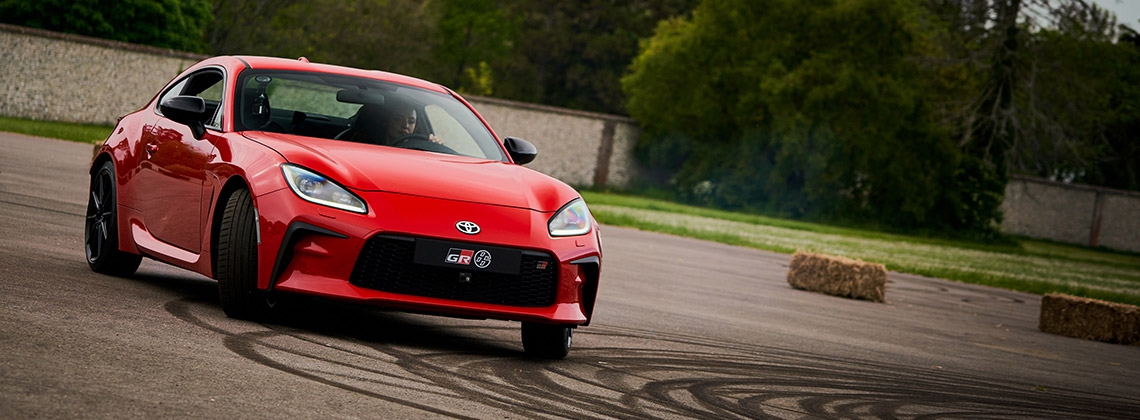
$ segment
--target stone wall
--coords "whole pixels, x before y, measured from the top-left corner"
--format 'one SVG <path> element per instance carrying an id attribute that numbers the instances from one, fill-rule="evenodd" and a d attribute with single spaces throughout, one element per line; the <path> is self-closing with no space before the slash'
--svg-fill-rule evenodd
<path id="1" fill-rule="evenodd" d="M 158 90 L 183 70 L 204 57 L 187 53 L 0 24 L 0 75 L 0 115 L 31 119 L 112 125 L 121 116 L 138 109 L 147 103 Z"/>
<path id="2" fill-rule="evenodd" d="M 1140 194 L 1106 194 L 1102 195 L 1104 200 L 1097 244 L 1110 248 L 1140 252 Z"/>
<path id="3" fill-rule="evenodd" d="M 1027 177 L 1014 177 L 1007 186 L 1002 206 L 1004 217 L 1001 230 L 1007 233 L 1067 243 L 1091 246 L 1102 246 L 1113 249 L 1140 252 L 1140 193 L 1109 189 L 1084 185 L 1068 184 Z"/>
<path id="4" fill-rule="evenodd" d="M 0 115 L 31 119 L 113 125 L 119 117 L 143 107 L 171 78 L 206 56 L 9 25 L 0 25 L 0 75 Z M 484 116 L 499 135 L 519 137 L 535 143 L 540 155 L 529 167 L 577 186 L 602 186 L 620 188 L 627 186 L 636 171 L 631 153 L 640 131 L 635 122 L 629 118 L 522 103 L 491 98 L 469 97 L 469 101 Z"/>
<path id="5" fill-rule="evenodd" d="M 528 167 L 551 175 L 573 185 L 588 186 L 612 186 L 621 187 L 629 185 L 635 164 L 631 152 L 641 130 L 632 119 L 617 116 L 578 111 L 483 97 L 465 97 L 489 123 L 500 137 L 519 137 L 535 143 L 540 155 Z"/>

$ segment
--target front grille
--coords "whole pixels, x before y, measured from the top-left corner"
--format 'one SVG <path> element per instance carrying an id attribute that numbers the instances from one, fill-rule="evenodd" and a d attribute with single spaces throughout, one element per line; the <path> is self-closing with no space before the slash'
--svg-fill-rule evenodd
<path id="1" fill-rule="evenodd" d="M 553 305 L 557 288 L 558 270 L 554 258 L 548 254 L 529 251 L 523 251 L 518 275 L 503 274 L 433 266 L 414 263 L 415 240 L 411 238 L 382 236 L 374 236 L 367 241 L 359 256 L 349 282 L 356 286 L 385 292 L 462 301 L 524 307 L 544 307 Z M 470 274 L 470 282 L 460 281 L 463 273 Z"/>

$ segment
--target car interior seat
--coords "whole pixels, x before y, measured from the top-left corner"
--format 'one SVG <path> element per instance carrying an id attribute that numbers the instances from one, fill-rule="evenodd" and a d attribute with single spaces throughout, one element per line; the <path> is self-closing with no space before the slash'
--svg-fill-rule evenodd
<path id="1" fill-rule="evenodd" d="M 352 123 L 350 128 L 339 134 L 336 138 L 345 140 L 377 144 L 383 144 L 385 139 L 386 127 L 385 117 L 386 113 L 381 105 L 371 104 L 364 104 L 352 118 Z"/>

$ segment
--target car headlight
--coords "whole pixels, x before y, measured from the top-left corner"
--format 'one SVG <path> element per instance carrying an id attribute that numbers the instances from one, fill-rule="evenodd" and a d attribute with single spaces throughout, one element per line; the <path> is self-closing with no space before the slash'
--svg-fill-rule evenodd
<path id="1" fill-rule="evenodd" d="M 310 202 L 356 213 L 367 213 L 367 207 L 363 200 L 331 180 L 317 173 L 295 165 L 283 164 L 281 167 L 285 178 L 292 190 L 301 198 Z"/>
<path id="2" fill-rule="evenodd" d="M 580 197 L 563 206 L 549 221 L 548 226 L 549 232 L 551 236 L 570 236 L 583 235 L 591 231 L 592 218 L 584 201 Z"/>

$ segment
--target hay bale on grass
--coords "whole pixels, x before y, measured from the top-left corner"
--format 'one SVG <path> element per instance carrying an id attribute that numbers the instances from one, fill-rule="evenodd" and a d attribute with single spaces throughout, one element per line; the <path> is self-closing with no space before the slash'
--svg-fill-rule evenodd
<path id="1" fill-rule="evenodd" d="M 1122 344 L 1140 344 L 1140 307 L 1056 293 L 1049 293 L 1042 298 L 1039 322 L 1039 329 L 1044 332 L 1083 339 Z"/>
<path id="2" fill-rule="evenodd" d="M 800 252 L 798 250 L 793 256 L 789 267 L 787 279 L 790 285 L 795 288 L 837 296 L 883 302 L 884 300 L 887 271 L 883 265 L 854 260 L 842 257 Z"/>

